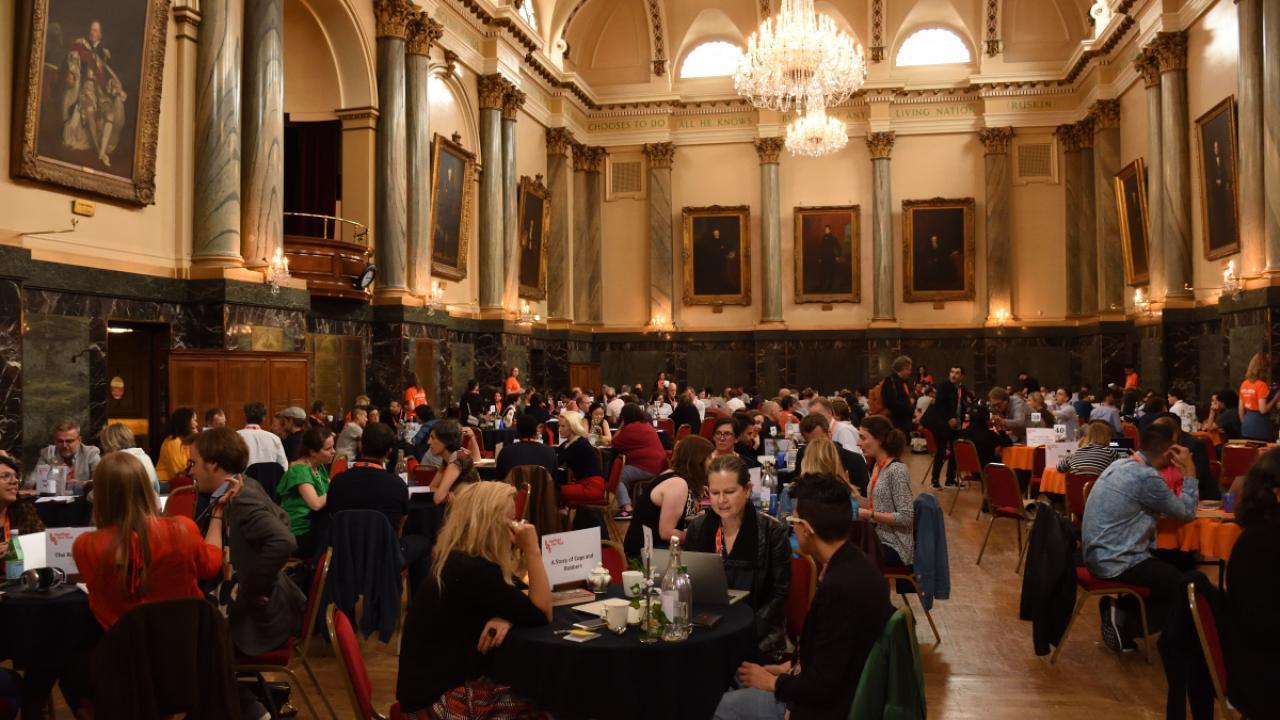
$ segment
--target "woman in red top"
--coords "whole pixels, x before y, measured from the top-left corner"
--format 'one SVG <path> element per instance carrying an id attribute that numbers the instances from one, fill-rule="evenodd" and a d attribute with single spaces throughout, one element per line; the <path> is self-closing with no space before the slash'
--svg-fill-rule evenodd
<path id="1" fill-rule="evenodd" d="M 404 390 L 402 411 L 405 418 L 413 413 L 418 406 L 427 404 L 427 397 L 424 389 L 420 382 L 416 373 L 410 373 L 405 391 Z"/>
<path id="2" fill-rule="evenodd" d="M 668 469 L 667 452 L 643 408 L 634 403 L 627 403 L 620 411 L 621 428 L 613 434 L 611 446 L 615 451 L 627 457 L 619 487 L 618 503 L 625 510 L 630 510 L 633 503 L 628 492 L 631 483 L 641 480 L 650 480 Z"/>
<path id="3" fill-rule="evenodd" d="M 88 588 L 90 609 L 104 629 L 109 628 L 128 610 L 142 603 L 201 596 L 197 581 L 215 578 L 224 564 L 221 549 L 205 542 L 194 522 L 188 517 L 162 517 L 157 510 L 154 492 L 143 465 L 135 456 L 125 453 L 112 453 L 103 457 L 94 473 L 94 514 L 97 531 L 79 536 L 73 546 L 73 556 Z"/>
<path id="4" fill-rule="evenodd" d="M 518 395 L 522 393 L 522 387 L 518 379 L 520 372 L 518 367 L 512 367 L 508 376 L 505 381 L 505 395 Z"/>
<path id="5" fill-rule="evenodd" d="M 1266 354 L 1258 353 L 1252 357 L 1247 369 L 1244 382 L 1240 385 L 1239 394 L 1243 437 L 1247 439 L 1260 440 L 1275 440 L 1275 434 L 1267 417 L 1276 404 L 1276 398 L 1268 398 L 1270 374 Z"/>

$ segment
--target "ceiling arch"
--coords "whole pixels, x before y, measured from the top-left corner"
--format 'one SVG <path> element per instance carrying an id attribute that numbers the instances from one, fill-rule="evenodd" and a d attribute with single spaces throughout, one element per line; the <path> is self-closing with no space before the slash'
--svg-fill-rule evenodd
<path id="1" fill-rule="evenodd" d="M 1087 0 L 1004 0 L 1001 19 L 1001 36 L 1004 55 L 1007 62 L 1055 61 L 1069 55 L 1078 43 L 1091 35 L 1091 27 L 1088 21 L 1088 8 L 1090 4 Z"/>
<path id="2" fill-rule="evenodd" d="M 316 20 L 328 46 L 327 51 L 334 57 L 337 74 L 339 108 L 376 107 L 376 77 L 372 51 L 372 42 L 361 29 L 361 23 L 352 0 L 287 0 L 291 4 L 296 3 Z M 288 63 L 288 47 L 284 55 Z"/>

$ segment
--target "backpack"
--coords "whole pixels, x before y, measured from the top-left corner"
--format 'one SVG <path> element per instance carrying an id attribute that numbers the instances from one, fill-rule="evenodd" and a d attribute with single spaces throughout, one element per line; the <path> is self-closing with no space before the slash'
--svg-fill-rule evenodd
<path id="1" fill-rule="evenodd" d="M 874 415 L 889 416 L 889 411 L 885 406 L 882 398 L 883 382 L 870 389 L 868 396 L 868 404 L 869 406 L 868 415 Z"/>

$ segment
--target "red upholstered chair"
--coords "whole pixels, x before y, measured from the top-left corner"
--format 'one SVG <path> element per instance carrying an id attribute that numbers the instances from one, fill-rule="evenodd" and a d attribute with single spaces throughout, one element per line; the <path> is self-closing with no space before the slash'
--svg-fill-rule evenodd
<path id="1" fill-rule="evenodd" d="M 680 442 L 682 440 L 692 434 L 692 426 L 688 424 L 682 424 L 676 431 L 673 445 Z"/>
<path id="2" fill-rule="evenodd" d="M 602 541 L 602 564 L 610 573 L 612 583 L 622 584 L 622 574 L 627 568 L 624 551 L 621 544 L 609 541 Z"/>
<path id="3" fill-rule="evenodd" d="M 1236 478 L 1247 474 L 1259 455 L 1259 449 L 1248 445 L 1226 445 L 1222 450 L 1221 472 L 1219 483 L 1222 488 L 1229 488 Z"/>
<path id="4" fill-rule="evenodd" d="M 388 716 L 379 713 L 373 708 L 372 687 L 356 633 L 346 615 L 331 604 L 326 612 L 326 624 L 330 640 L 335 653 L 354 713 L 353 717 L 359 720 L 388 720 Z M 401 713 L 398 702 L 389 708 L 389 720 L 426 720 L 426 713 L 422 712 L 406 715 Z"/>
<path id="5" fill-rule="evenodd" d="M 806 555 L 793 555 L 791 559 L 791 578 L 786 609 L 787 633 L 793 644 L 798 643 L 813 597 L 816 593 L 817 569 L 814 560 Z"/>
<path id="6" fill-rule="evenodd" d="M 1046 449 L 1044 445 L 1036 446 L 1033 455 L 1033 465 L 1031 477 L 1027 490 L 1027 499 L 1034 499 L 1038 494 L 1038 490 L 1046 465 Z"/>
<path id="7" fill-rule="evenodd" d="M 1019 558 L 1015 568 L 1015 574 L 1020 569 L 1024 545 L 1023 522 L 1030 522 L 1031 518 L 1027 516 L 1016 476 L 1011 469 L 1001 463 L 994 463 L 986 466 L 986 496 L 991 517 L 976 563 L 980 565 L 983 556 L 995 523 L 998 519 L 1007 519 L 1015 521 Z"/>
<path id="8" fill-rule="evenodd" d="M 907 593 L 899 589 L 904 585 L 909 585 L 912 593 L 920 599 L 922 594 L 912 565 L 888 565 L 883 568 L 882 574 L 888 583 L 891 590 L 898 593 L 902 599 L 903 607 L 910 608 Z M 921 607 L 935 637 L 935 644 L 940 644 L 941 640 L 939 632 L 932 618 L 929 608 L 921 600 Z M 918 522 L 913 522 L 913 539 L 918 531 Z"/>
<path id="9" fill-rule="evenodd" d="M 483 432 L 475 429 L 472 429 L 472 434 L 475 438 L 477 447 L 480 452 L 481 458 L 493 458 L 495 454 L 491 451 L 486 449 L 484 442 L 484 437 Z"/>
<path id="10" fill-rule="evenodd" d="M 1126 595 L 1134 597 L 1138 601 L 1144 641 L 1143 650 L 1149 664 L 1151 660 L 1151 635 L 1148 622 L 1145 601 L 1150 595 L 1150 589 L 1142 586 L 1100 579 L 1093 576 L 1086 566 L 1077 566 L 1076 573 L 1078 595 L 1070 620 L 1050 659 L 1050 663 L 1054 664 L 1077 617 L 1088 599 L 1095 596 L 1110 596 L 1118 599 Z"/>
<path id="11" fill-rule="evenodd" d="M 1066 505 L 1068 516 L 1074 526 L 1080 527 L 1086 502 L 1085 486 L 1097 480 L 1098 475 L 1090 473 L 1069 473 L 1066 482 Z"/>
<path id="12" fill-rule="evenodd" d="M 1226 689 L 1228 678 L 1226 665 L 1220 637 L 1212 607 L 1207 598 L 1201 595 L 1196 589 L 1194 583 L 1188 583 L 1186 587 L 1189 605 L 1206 664 L 1213 684 L 1216 696 L 1224 718 L 1235 718 L 1228 705 Z"/>
<path id="13" fill-rule="evenodd" d="M 1126 422 L 1122 424 L 1122 435 L 1126 438 L 1132 440 L 1134 445 L 1134 450 L 1140 450 L 1140 433 L 1135 425 Z"/>
<path id="14" fill-rule="evenodd" d="M 985 496 L 985 481 L 979 456 L 975 445 L 969 440 L 960 439 L 955 441 L 953 461 L 957 463 L 957 472 L 959 477 L 966 477 L 971 481 L 977 481 Z M 948 515 L 953 514 L 960 493 L 957 489 L 951 506 L 948 511 Z M 979 504 L 977 518 L 981 517 L 981 504 Z"/>
<path id="15" fill-rule="evenodd" d="M 625 455 L 618 453 L 614 458 L 606 481 L 605 504 L 585 504 L 578 506 L 592 509 L 602 514 L 603 520 L 608 533 L 607 539 L 614 542 L 622 543 L 622 535 L 614 519 L 620 509 L 617 502 L 617 493 L 626 463 Z"/>
<path id="16" fill-rule="evenodd" d="M 348 462 L 345 457 L 338 457 L 331 466 L 330 477 L 334 477 L 343 472 L 347 468 Z"/>
<path id="17" fill-rule="evenodd" d="M 413 471 L 412 478 L 414 486 L 425 487 L 430 485 L 439 469 L 433 466 L 419 464 Z"/>
<path id="18" fill-rule="evenodd" d="M 924 475 L 922 475 L 921 482 L 922 485 L 926 484 L 932 476 L 932 472 L 936 461 L 937 442 L 934 434 L 927 427 L 921 426 L 919 431 L 926 442 L 927 451 L 931 459 L 930 464 Z"/>
<path id="19" fill-rule="evenodd" d="M 659 419 L 656 429 L 665 433 L 670 437 L 674 436 L 676 429 L 673 420 L 668 418 L 666 419 Z"/>
<path id="20" fill-rule="evenodd" d="M 171 490 L 165 504 L 163 514 L 170 517 L 185 517 L 194 519 L 197 496 L 193 485 L 187 485 Z"/>
<path id="21" fill-rule="evenodd" d="M 514 501 L 514 505 L 515 517 L 519 519 L 525 519 L 525 514 L 529 490 L 527 486 L 517 489 Z"/>
<path id="22" fill-rule="evenodd" d="M 713 438 L 714 427 L 719 418 L 717 417 L 708 416 L 703 421 L 699 430 L 699 434 L 703 437 L 709 440 Z"/>

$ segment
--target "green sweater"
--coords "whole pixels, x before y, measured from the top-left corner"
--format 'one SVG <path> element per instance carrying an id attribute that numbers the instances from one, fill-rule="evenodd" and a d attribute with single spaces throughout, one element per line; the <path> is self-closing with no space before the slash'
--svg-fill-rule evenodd
<path id="1" fill-rule="evenodd" d="M 909 610 L 899 609 L 891 617 L 867 659 L 860 678 L 849 716 L 849 720 L 925 720 L 926 706 L 920 658 Z"/>

